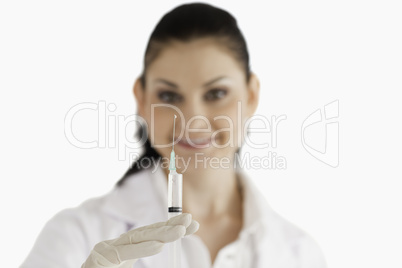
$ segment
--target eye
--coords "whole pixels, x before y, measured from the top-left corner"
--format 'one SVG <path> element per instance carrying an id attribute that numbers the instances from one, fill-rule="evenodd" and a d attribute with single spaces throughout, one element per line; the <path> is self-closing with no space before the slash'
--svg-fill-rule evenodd
<path id="1" fill-rule="evenodd" d="M 183 99 L 182 96 L 174 92 L 170 91 L 160 91 L 158 94 L 158 98 L 162 101 L 168 103 L 175 103 L 181 101 Z"/>
<path id="2" fill-rule="evenodd" d="M 213 89 L 209 91 L 205 94 L 205 100 L 209 101 L 213 101 L 221 99 L 227 95 L 227 90 L 219 89 Z"/>

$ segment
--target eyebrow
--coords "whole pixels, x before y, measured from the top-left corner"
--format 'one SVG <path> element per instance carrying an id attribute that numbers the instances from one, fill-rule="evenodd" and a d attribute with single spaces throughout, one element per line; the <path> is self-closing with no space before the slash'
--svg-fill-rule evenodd
<path id="1" fill-rule="evenodd" d="M 177 85 L 174 83 L 164 79 L 160 78 L 158 79 L 156 79 L 155 82 L 158 82 L 163 83 L 173 88 L 174 89 L 178 89 L 178 85 Z M 226 78 L 225 76 L 221 76 L 216 78 L 215 78 L 204 84 L 203 83 L 203 87 L 206 87 L 222 79 Z"/>

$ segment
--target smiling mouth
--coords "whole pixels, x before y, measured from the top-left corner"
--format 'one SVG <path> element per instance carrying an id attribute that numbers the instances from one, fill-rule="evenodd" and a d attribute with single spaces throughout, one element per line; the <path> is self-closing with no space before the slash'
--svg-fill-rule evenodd
<path id="1" fill-rule="evenodd" d="M 187 148 L 195 149 L 199 149 L 208 148 L 210 145 L 212 140 L 210 139 L 212 138 L 195 138 L 193 139 L 180 139 L 177 145 Z"/>

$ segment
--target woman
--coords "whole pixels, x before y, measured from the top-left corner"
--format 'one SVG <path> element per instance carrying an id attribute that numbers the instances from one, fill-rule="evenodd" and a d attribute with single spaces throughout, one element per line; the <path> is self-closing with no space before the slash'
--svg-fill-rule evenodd
<path id="1" fill-rule="evenodd" d="M 134 90 L 139 115 L 146 120 L 147 126 L 140 129 L 139 136 L 146 135 L 145 152 L 119 182 L 114 190 L 105 196 L 87 201 L 77 208 L 62 211 L 47 223 L 22 267 L 86 267 L 166 267 L 168 252 L 164 244 L 182 238 L 182 267 L 326 267 L 321 251 L 309 236 L 271 210 L 259 192 L 243 172 L 236 167 L 236 156 L 244 140 L 243 134 L 244 122 L 256 111 L 259 95 L 259 83 L 256 75 L 250 72 L 247 46 L 234 18 L 227 12 L 209 5 L 197 3 L 179 6 L 165 15 L 153 31 L 145 53 L 143 73 L 135 83 Z M 176 141 L 177 171 L 184 174 L 183 193 L 183 214 L 167 221 L 167 180 L 168 168 L 161 159 L 169 159 L 172 139 Z M 144 159 L 157 165 L 149 168 L 143 168 Z M 174 133 L 173 128 L 174 113 L 179 116 Z"/>

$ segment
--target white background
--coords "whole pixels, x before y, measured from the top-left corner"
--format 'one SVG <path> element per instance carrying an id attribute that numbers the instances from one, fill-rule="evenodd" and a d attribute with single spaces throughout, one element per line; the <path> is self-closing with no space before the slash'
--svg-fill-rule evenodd
<path id="1" fill-rule="evenodd" d="M 401 8 L 396 1 L 284 1 L 268 2 L 246 1 L 236 4 L 231 1 L 212 1 L 211 3 L 227 10 L 236 17 L 248 43 L 252 69 L 261 79 L 261 100 L 257 115 L 286 115 L 287 119 L 279 123 L 276 153 L 287 158 L 286 170 L 249 170 L 274 209 L 312 235 L 323 249 L 330 267 L 401 267 L 402 238 L 401 193 L 401 109 L 402 71 Z M 183 1 L 1 1 L 0 8 L 0 88 L 1 216 L 0 243 L 3 267 L 15 267 L 22 263 L 46 221 L 61 209 L 78 205 L 86 199 L 108 192 L 128 168 L 128 161 L 118 161 L 116 148 L 79 149 L 70 144 L 64 135 L 64 118 L 70 108 L 79 103 L 103 101 L 116 104 L 117 110 L 109 115 L 129 115 L 137 112 L 131 87 L 142 69 L 142 58 L 149 35 L 161 16 Z M 339 167 L 333 168 L 312 157 L 301 145 L 301 124 L 308 115 L 335 100 L 339 100 Z M 98 135 L 96 112 L 87 112 L 74 121 L 75 134 L 82 139 L 90 140 Z"/>

